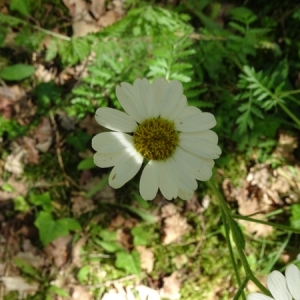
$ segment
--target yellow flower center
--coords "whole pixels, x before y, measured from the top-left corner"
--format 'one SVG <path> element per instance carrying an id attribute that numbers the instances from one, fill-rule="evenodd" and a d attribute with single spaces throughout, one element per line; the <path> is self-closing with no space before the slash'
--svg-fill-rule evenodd
<path id="1" fill-rule="evenodd" d="M 137 151 L 143 155 L 146 159 L 151 160 L 160 160 L 164 161 L 171 157 L 174 153 L 177 146 L 179 142 L 179 135 L 174 126 L 174 122 L 166 120 L 162 118 L 150 118 L 142 122 L 137 128 L 133 135 L 134 145 Z"/>

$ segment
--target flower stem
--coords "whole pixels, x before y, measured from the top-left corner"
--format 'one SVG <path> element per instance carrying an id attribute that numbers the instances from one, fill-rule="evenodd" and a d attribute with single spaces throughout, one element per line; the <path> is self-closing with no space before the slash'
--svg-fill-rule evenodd
<path id="1" fill-rule="evenodd" d="M 240 238 L 239 237 L 239 233 L 237 230 L 236 224 L 231 212 L 227 205 L 227 204 L 223 196 L 217 187 L 214 179 L 211 179 L 208 183 L 217 198 L 220 205 L 224 213 L 231 230 L 232 234 L 241 262 L 246 273 L 246 277 L 247 275 L 259 289 L 267 295 L 271 296 L 269 292 L 260 282 L 255 276 L 252 271 L 249 265 L 246 257 L 244 253 Z"/>

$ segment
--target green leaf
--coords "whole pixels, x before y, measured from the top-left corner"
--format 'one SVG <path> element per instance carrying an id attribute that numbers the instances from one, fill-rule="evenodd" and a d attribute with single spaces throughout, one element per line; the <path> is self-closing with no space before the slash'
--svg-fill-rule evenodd
<path id="1" fill-rule="evenodd" d="M 105 229 L 104 229 L 100 231 L 99 235 L 103 240 L 108 241 L 116 241 L 117 236 L 116 232 Z"/>
<path id="2" fill-rule="evenodd" d="M 21 14 L 25 16 L 29 16 L 30 12 L 30 0 L 11 0 L 10 3 L 10 10 L 15 11 L 17 11 Z"/>
<path id="3" fill-rule="evenodd" d="M 81 228 L 80 224 L 75 220 L 70 218 L 69 218 L 54 220 L 51 213 L 43 211 L 41 211 L 38 215 L 38 216 L 34 223 L 37 228 L 38 228 L 39 232 L 40 239 L 44 246 L 45 246 L 54 240 L 59 237 L 68 235 L 70 230 L 80 230 Z"/>
<path id="4" fill-rule="evenodd" d="M 103 179 L 98 183 L 86 194 L 86 198 L 90 198 L 106 186 L 108 182 L 108 177 L 110 176 L 106 175 L 108 176 L 103 177 Z"/>
<path id="5" fill-rule="evenodd" d="M 78 170 L 84 170 L 91 169 L 95 167 L 95 165 L 93 157 L 89 157 L 85 159 L 80 162 L 77 167 Z"/>
<path id="6" fill-rule="evenodd" d="M 37 270 L 33 267 L 26 261 L 18 257 L 14 257 L 13 260 L 14 264 L 26 274 L 31 276 L 37 279 L 41 279 L 41 278 Z"/>
<path id="7" fill-rule="evenodd" d="M 34 74 L 35 70 L 35 69 L 33 66 L 24 64 L 15 64 L 15 65 L 3 67 L 0 71 L 0 78 L 4 79 L 5 80 L 10 80 L 15 81 L 22 80 L 29 77 Z"/>
<path id="8" fill-rule="evenodd" d="M 122 252 L 117 252 L 116 254 L 116 258 L 115 265 L 118 269 L 119 268 L 126 270 L 129 274 L 140 274 L 141 270 L 140 265 L 140 257 L 138 252 L 134 250 L 132 253 Z"/>
<path id="9" fill-rule="evenodd" d="M 2 190 L 6 192 L 11 192 L 15 191 L 14 187 L 12 186 L 8 183 L 4 183 L 1 187 Z"/>
<path id="10" fill-rule="evenodd" d="M 27 212 L 29 211 L 30 207 L 23 196 L 18 196 L 13 200 L 14 202 L 14 208 L 16 211 Z"/>
<path id="11" fill-rule="evenodd" d="M 86 283 L 88 280 L 89 275 L 90 271 L 90 266 L 88 265 L 83 266 L 78 272 L 77 275 L 77 279 L 82 283 Z"/>
<path id="12" fill-rule="evenodd" d="M 294 204 L 291 206 L 291 210 L 292 216 L 291 214 L 290 220 L 291 226 L 296 228 L 299 229 L 300 227 L 300 204 Z"/>
<path id="13" fill-rule="evenodd" d="M 232 231 L 236 231 L 235 232 L 234 236 L 236 236 L 237 240 L 233 241 L 237 244 L 237 247 L 239 247 L 244 250 L 245 248 L 245 241 L 243 233 L 238 223 L 234 220 L 232 220 Z"/>
<path id="14" fill-rule="evenodd" d="M 36 206 L 42 206 L 43 210 L 48 211 L 52 211 L 53 207 L 51 201 L 51 197 L 49 193 L 50 192 L 46 192 L 42 194 L 37 194 L 31 193 L 29 197 L 29 202 Z"/>
<path id="15" fill-rule="evenodd" d="M 114 253 L 121 250 L 124 250 L 122 246 L 119 243 L 111 241 L 110 242 L 98 240 L 99 239 L 95 239 L 95 242 L 99 245 L 106 251 L 110 253 Z"/>
<path id="16" fill-rule="evenodd" d="M 69 293 L 65 290 L 66 289 L 60 288 L 54 285 L 51 285 L 47 290 L 47 292 L 53 294 L 65 297 L 69 297 Z"/>
<path id="17" fill-rule="evenodd" d="M 126 208 L 132 212 L 136 214 L 142 219 L 145 221 L 152 223 L 158 222 L 157 221 L 157 217 L 156 217 L 149 213 L 140 209 L 138 209 L 134 207 L 127 205 L 121 205 L 121 204 L 118 206 Z"/>
<path id="18" fill-rule="evenodd" d="M 151 234 L 150 232 L 145 230 L 144 228 L 140 226 L 135 226 L 131 231 L 132 234 L 134 239 L 133 240 L 134 246 L 140 245 L 144 245 L 144 246 L 148 244 L 151 238 Z"/>

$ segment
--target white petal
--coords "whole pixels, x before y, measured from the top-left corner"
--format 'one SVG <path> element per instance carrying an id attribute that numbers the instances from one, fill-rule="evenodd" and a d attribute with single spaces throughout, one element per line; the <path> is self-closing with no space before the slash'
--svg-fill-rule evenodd
<path id="1" fill-rule="evenodd" d="M 122 81 L 121 86 L 117 86 L 116 90 L 116 94 L 119 101 L 123 108 L 133 119 L 139 123 L 141 123 L 144 119 L 144 109 L 140 100 L 140 96 L 136 94 L 135 90 L 134 90 L 133 86 L 128 83 Z"/>
<path id="2" fill-rule="evenodd" d="M 290 292 L 295 300 L 299 300 L 300 298 L 300 272 L 296 265 L 292 264 L 288 266 L 285 272 L 287 285 Z"/>
<path id="3" fill-rule="evenodd" d="M 209 130 L 205 131 L 195 132 L 184 132 L 180 133 L 180 138 L 182 139 L 187 138 L 190 140 L 191 140 L 198 138 L 203 138 L 213 143 L 217 144 L 218 142 L 218 138 L 217 134 L 213 131 Z"/>
<path id="4" fill-rule="evenodd" d="M 163 97 L 168 84 L 167 80 L 164 78 L 156 78 L 152 83 L 152 87 L 154 98 L 154 106 L 153 117 L 158 117 L 160 113 L 160 109 Z"/>
<path id="5" fill-rule="evenodd" d="M 179 197 L 183 200 L 187 200 L 188 202 L 188 200 L 192 199 L 192 198 L 194 194 L 194 190 L 183 190 L 179 189 L 178 196 Z"/>
<path id="6" fill-rule="evenodd" d="M 193 178 L 192 174 L 190 174 L 189 170 L 185 164 L 183 159 L 178 155 L 176 157 L 174 154 L 174 156 L 170 161 L 172 168 L 173 169 L 176 176 L 179 180 L 182 183 L 191 190 L 196 190 L 198 185 L 196 180 Z"/>
<path id="7" fill-rule="evenodd" d="M 174 155 L 174 159 L 177 161 L 181 160 L 189 169 L 192 175 L 193 175 L 195 179 L 203 181 L 206 181 L 210 179 L 212 175 L 212 167 L 214 167 L 208 164 L 211 163 L 206 161 L 206 160 L 196 156 L 186 151 L 180 147 L 178 147 Z"/>
<path id="8" fill-rule="evenodd" d="M 132 132 L 136 129 L 137 125 L 133 118 L 128 115 L 125 113 L 115 109 L 104 107 L 105 108 L 101 108 L 97 109 L 95 117 L 98 123 L 103 126 L 107 128 L 115 131 L 126 132 Z"/>
<path id="9" fill-rule="evenodd" d="M 109 185 L 114 188 L 116 189 L 121 187 L 135 176 L 139 170 L 141 166 L 143 161 L 143 156 L 138 153 L 134 154 L 127 152 L 126 151 L 123 155 L 122 159 L 120 159 L 112 170 L 109 177 Z"/>
<path id="10" fill-rule="evenodd" d="M 149 117 L 148 114 L 146 107 L 146 103 L 143 99 L 145 93 L 144 92 L 143 86 L 142 79 L 139 78 L 135 80 L 133 84 L 133 88 L 132 91 L 139 104 L 139 107 L 143 120 Z"/>
<path id="11" fill-rule="evenodd" d="M 185 107 L 181 114 L 177 117 L 182 119 L 184 119 L 182 118 L 188 117 L 193 115 L 202 113 L 202 112 L 199 108 L 192 106 L 188 106 L 186 107 Z"/>
<path id="12" fill-rule="evenodd" d="M 187 103 L 187 99 L 185 95 L 181 95 L 179 102 L 178 101 L 177 105 L 169 117 L 170 119 L 174 120 L 179 117 L 181 117 L 182 113 L 186 107 Z"/>
<path id="13" fill-rule="evenodd" d="M 105 168 L 114 166 L 122 157 L 124 153 L 124 150 L 120 150 L 122 151 L 108 153 L 104 153 L 96 152 L 94 155 L 94 162 L 98 167 Z"/>
<path id="14" fill-rule="evenodd" d="M 154 100 L 153 89 L 148 80 L 145 78 L 139 81 L 138 82 L 141 97 L 140 101 L 142 101 L 145 108 L 145 112 L 146 112 L 145 118 L 149 118 L 154 117 Z"/>
<path id="15" fill-rule="evenodd" d="M 247 296 L 247 300 L 274 300 L 274 299 L 268 296 L 258 293 L 252 293 Z"/>
<path id="16" fill-rule="evenodd" d="M 175 183 L 174 180 L 173 176 L 174 176 L 169 168 L 168 163 L 166 162 L 159 162 L 158 164 L 160 172 L 158 173 L 160 174 L 159 179 L 159 188 L 164 197 L 168 200 L 172 200 L 172 199 L 177 197 L 178 193 L 178 188 Z"/>
<path id="17" fill-rule="evenodd" d="M 159 168 L 156 162 L 154 161 L 150 161 L 143 170 L 140 181 L 140 193 L 143 199 L 148 200 L 153 200 L 157 194 L 158 190 L 159 172 Z"/>
<path id="18" fill-rule="evenodd" d="M 199 139 L 191 139 L 185 138 L 184 140 L 180 140 L 180 146 L 187 151 L 191 152 L 191 153 L 204 158 L 213 159 L 218 159 L 222 152 L 219 146 L 207 140 L 198 138 Z"/>
<path id="19" fill-rule="evenodd" d="M 172 113 L 176 108 L 179 104 L 183 91 L 181 82 L 177 81 L 178 80 L 173 80 L 168 84 L 162 101 L 161 106 L 160 116 L 164 118 L 169 118 Z"/>
<path id="20" fill-rule="evenodd" d="M 214 116 L 210 113 L 199 113 L 201 114 L 196 114 L 186 117 L 181 117 L 175 120 L 175 126 L 176 130 L 186 132 L 191 132 L 204 131 L 213 128 L 216 124 L 216 120 Z"/>
<path id="21" fill-rule="evenodd" d="M 96 151 L 103 153 L 117 152 L 128 148 L 134 148 L 133 143 L 133 137 L 127 134 L 118 132 L 105 132 L 103 133 L 97 134 L 92 140 L 92 148 Z"/>
<path id="22" fill-rule="evenodd" d="M 292 297 L 288 291 L 285 277 L 278 271 L 273 271 L 268 275 L 267 280 L 267 285 L 271 293 L 275 300 L 292 300 Z"/>

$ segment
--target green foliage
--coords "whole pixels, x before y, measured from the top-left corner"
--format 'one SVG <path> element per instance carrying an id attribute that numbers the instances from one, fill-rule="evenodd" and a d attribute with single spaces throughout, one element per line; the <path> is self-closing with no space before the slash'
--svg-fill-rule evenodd
<path id="1" fill-rule="evenodd" d="M 17 11 L 21 14 L 25 16 L 29 16 L 30 12 L 30 1 L 28 0 L 11 0 L 10 3 L 10 10 L 15 11 Z"/>
<path id="2" fill-rule="evenodd" d="M 75 219 L 69 218 L 62 218 L 55 220 L 50 212 L 41 211 L 38 215 L 34 223 L 37 228 L 38 228 L 39 232 L 39 236 L 42 243 L 45 246 L 57 238 L 68 235 L 70 231 L 81 230 L 81 226 Z"/>
<path id="3" fill-rule="evenodd" d="M 20 64 L 16 64 L 14 65 L 5 67 L 0 70 L 0 78 L 1 78 L 5 80 L 14 81 L 22 80 L 31 76 L 35 72 L 35 68 L 34 67 L 30 65 Z"/>
<path id="4" fill-rule="evenodd" d="M 130 253 L 124 252 L 117 252 L 116 255 L 116 260 L 115 264 L 117 268 L 120 268 L 126 270 L 128 274 L 140 274 L 141 270 L 140 265 L 140 258 L 139 253 L 135 250 Z"/>
<path id="5" fill-rule="evenodd" d="M 295 228 L 299 228 L 300 230 L 300 204 L 293 204 L 291 207 L 291 215 L 290 220 L 291 226 Z"/>

